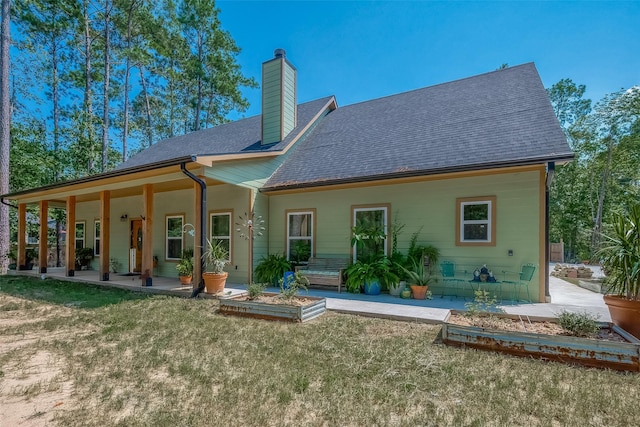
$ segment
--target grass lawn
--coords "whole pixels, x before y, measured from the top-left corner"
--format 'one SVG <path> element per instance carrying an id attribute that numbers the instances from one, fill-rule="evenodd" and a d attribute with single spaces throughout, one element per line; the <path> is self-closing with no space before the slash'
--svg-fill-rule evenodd
<path id="1" fill-rule="evenodd" d="M 628 426 L 640 423 L 640 375 L 588 369 L 435 345 L 439 326 L 367 318 L 330 313 L 306 324 L 289 324 L 228 317 L 217 314 L 217 302 L 210 300 L 150 296 L 52 280 L 42 280 L 0 275 L 0 425 L 32 425 L 91 426 L 271 426 L 390 426 Z"/>

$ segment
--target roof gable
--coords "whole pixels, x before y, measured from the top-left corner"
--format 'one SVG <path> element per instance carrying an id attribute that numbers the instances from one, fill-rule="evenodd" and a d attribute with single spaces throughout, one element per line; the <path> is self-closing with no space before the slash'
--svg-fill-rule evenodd
<path id="1" fill-rule="evenodd" d="M 178 136 L 160 141 L 139 153 L 120 165 L 116 169 L 127 169 L 160 162 L 187 157 L 226 155 L 244 155 L 248 156 L 269 153 L 277 154 L 284 149 L 297 138 L 333 97 L 326 97 L 298 105 L 298 117 L 297 126 L 281 141 L 274 144 L 266 145 L 261 145 L 261 116 L 259 115 Z"/>
<path id="2" fill-rule="evenodd" d="M 270 190 L 406 176 L 410 176 L 522 164 L 530 164 L 569 158 L 573 156 L 553 111 L 551 104 L 533 62 L 469 78 L 338 108 L 327 115 L 310 136 L 301 143 L 290 157 L 266 184 L 265 189 Z"/>

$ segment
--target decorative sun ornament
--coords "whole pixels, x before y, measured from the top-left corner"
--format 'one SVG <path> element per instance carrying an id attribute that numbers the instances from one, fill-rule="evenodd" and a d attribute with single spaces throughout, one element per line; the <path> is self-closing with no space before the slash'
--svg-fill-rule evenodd
<path id="1" fill-rule="evenodd" d="M 262 236 L 265 230 L 263 217 L 259 215 L 256 217 L 254 212 L 247 214 L 245 211 L 244 216 L 240 215 L 239 218 L 239 222 L 234 223 L 237 226 L 236 231 L 240 233 L 240 237 L 247 240 L 251 239 L 252 241 L 256 237 Z"/>

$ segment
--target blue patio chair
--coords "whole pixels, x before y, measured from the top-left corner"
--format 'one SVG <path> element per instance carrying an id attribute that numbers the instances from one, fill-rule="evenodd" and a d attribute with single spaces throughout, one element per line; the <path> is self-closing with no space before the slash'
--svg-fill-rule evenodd
<path id="1" fill-rule="evenodd" d="M 527 294 L 527 302 L 531 302 L 529 287 L 531 281 L 535 272 L 536 268 L 534 264 L 529 263 L 522 265 L 520 273 L 504 271 L 505 275 L 510 273 L 518 275 L 518 280 L 504 280 L 502 283 L 506 285 L 510 285 L 513 286 L 512 300 L 518 301 L 517 297 L 518 298 L 520 294 L 520 288 L 525 287 Z"/>
<path id="2" fill-rule="evenodd" d="M 453 285 L 456 297 L 458 297 L 458 287 L 460 280 L 455 277 L 455 264 L 450 261 L 443 261 L 440 265 L 442 280 L 444 285 L 443 287 L 442 296 L 444 296 L 444 292 L 448 285 Z"/>

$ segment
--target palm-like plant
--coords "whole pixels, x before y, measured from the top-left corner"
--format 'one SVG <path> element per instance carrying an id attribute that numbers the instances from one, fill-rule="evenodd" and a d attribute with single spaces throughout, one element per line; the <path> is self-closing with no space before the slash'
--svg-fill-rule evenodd
<path id="1" fill-rule="evenodd" d="M 628 215 L 619 214 L 614 217 L 613 234 L 604 236 L 607 245 L 598 252 L 603 266 L 607 274 L 606 282 L 609 286 L 608 292 L 614 294 L 625 297 L 630 300 L 640 300 L 640 204 L 636 204 L 629 211 Z"/>
<path id="2" fill-rule="evenodd" d="M 418 260 L 410 258 L 413 268 L 409 269 L 402 267 L 407 277 L 410 284 L 420 286 L 427 286 L 432 283 L 436 282 L 436 278 L 433 277 L 430 270 L 426 268 L 422 259 Z"/>

